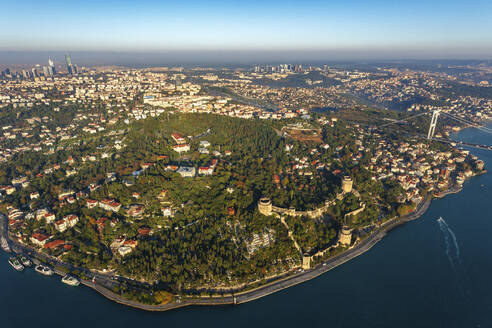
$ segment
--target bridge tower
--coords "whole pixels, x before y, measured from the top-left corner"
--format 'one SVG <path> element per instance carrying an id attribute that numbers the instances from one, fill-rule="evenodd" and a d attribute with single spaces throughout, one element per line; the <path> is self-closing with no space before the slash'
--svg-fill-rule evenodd
<path id="1" fill-rule="evenodd" d="M 431 122 L 429 127 L 427 139 L 429 140 L 433 138 L 438 119 L 440 112 L 439 110 L 434 110 L 432 115 Z"/>

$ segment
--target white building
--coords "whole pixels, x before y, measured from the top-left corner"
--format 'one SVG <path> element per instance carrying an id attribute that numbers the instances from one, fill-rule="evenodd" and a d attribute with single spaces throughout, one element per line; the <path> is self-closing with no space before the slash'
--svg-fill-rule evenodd
<path id="1" fill-rule="evenodd" d="M 183 177 L 194 177 L 196 174 L 196 169 L 193 167 L 186 167 L 182 166 L 181 168 L 180 166 L 176 172 L 180 174 Z"/>

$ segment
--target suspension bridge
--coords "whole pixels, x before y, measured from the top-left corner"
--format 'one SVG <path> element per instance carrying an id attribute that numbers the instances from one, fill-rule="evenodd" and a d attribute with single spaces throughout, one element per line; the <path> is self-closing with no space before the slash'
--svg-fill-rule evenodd
<path id="1" fill-rule="evenodd" d="M 431 111 L 432 115 L 427 135 L 427 139 L 447 143 L 454 145 L 459 145 L 488 150 L 492 150 L 492 145 L 477 144 L 469 142 L 461 141 L 455 141 L 448 139 L 440 137 L 435 137 L 435 132 L 439 117 L 442 116 L 456 121 L 466 125 L 466 126 L 475 128 L 485 133 L 492 134 L 492 129 L 474 122 L 468 120 L 449 113 L 444 112 L 440 110 Z M 395 124 L 407 123 L 411 120 L 425 115 L 429 115 L 431 112 L 424 112 L 409 117 L 401 120 L 393 120 L 388 123 L 380 125 L 379 128 L 389 126 Z"/>

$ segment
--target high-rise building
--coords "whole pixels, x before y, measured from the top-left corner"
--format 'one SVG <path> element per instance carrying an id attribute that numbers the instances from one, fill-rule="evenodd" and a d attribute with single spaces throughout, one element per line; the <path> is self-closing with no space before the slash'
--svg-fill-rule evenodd
<path id="1" fill-rule="evenodd" d="M 54 63 L 50 57 L 48 61 L 49 66 L 48 69 L 49 67 L 49 72 L 51 76 L 54 76 L 56 73 L 56 71 Z"/>
<path id="2" fill-rule="evenodd" d="M 67 70 L 69 74 L 74 74 L 73 72 L 73 68 L 71 59 L 70 54 L 67 53 L 65 56 L 66 63 L 67 67 Z"/>
<path id="3" fill-rule="evenodd" d="M 46 77 L 50 76 L 49 71 L 47 66 L 43 66 L 43 75 Z"/>
<path id="4" fill-rule="evenodd" d="M 180 75 L 176 75 L 175 80 L 175 88 L 177 89 L 181 89 L 182 83 Z"/>
<path id="5" fill-rule="evenodd" d="M 8 78 L 12 78 L 12 76 L 11 72 L 9 68 L 4 69 L 6 70 L 0 72 L 1 77 Z"/>
<path id="6" fill-rule="evenodd" d="M 71 58 L 70 54 L 67 53 L 65 56 L 65 58 L 67 66 L 71 66 L 72 64 Z"/>

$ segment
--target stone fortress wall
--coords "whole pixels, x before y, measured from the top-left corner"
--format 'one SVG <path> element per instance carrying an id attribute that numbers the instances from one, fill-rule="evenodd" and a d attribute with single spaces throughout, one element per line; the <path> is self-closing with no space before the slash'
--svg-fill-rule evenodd
<path id="1" fill-rule="evenodd" d="M 285 215 L 290 216 L 306 216 L 315 219 L 321 217 L 330 207 L 334 205 L 337 199 L 343 199 L 345 194 L 352 193 L 359 197 L 359 193 L 353 189 L 353 180 L 348 176 L 344 176 L 341 183 L 342 193 L 337 194 L 336 199 L 328 200 L 321 206 L 313 210 L 301 211 L 297 210 L 293 207 L 289 208 L 284 208 L 273 205 L 271 199 L 267 197 L 261 198 L 258 203 L 258 209 L 261 214 L 268 216 L 275 214 L 279 216 Z M 322 256 L 333 247 L 337 247 L 339 245 L 350 247 L 352 239 L 352 230 L 346 225 L 343 226 L 339 233 L 339 238 L 337 244 L 331 246 L 312 255 L 306 254 L 302 254 L 302 262 L 301 267 L 304 269 L 309 269 L 314 258 L 318 256 Z M 349 217 L 361 213 L 365 208 L 365 203 L 360 202 L 360 208 L 344 215 L 344 221 Z"/>
<path id="2" fill-rule="evenodd" d="M 353 183 L 352 179 L 348 176 L 344 176 L 342 180 L 342 193 L 337 194 L 336 199 L 330 200 L 326 200 L 324 204 L 316 209 L 303 211 L 297 210 L 293 207 L 287 208 L 279 207 L 272 204 L 271 200 L 267 197 L 261 198 L 258 204 L 258 208 L 260 213 L 264 215 L 269 216 L 275 213 L 280 215 L 297 216 L 304 216 L 309 217 L 314 219 L 322 216 L 330 207 L 334 205 L 337 199 L 342 199 L 344 195 L 352 192 L 357 195 L 359 194 L 353 188 Z M 365 209 L 365 204 L 360 203 L 362 207 L 346 215 L 347 216 L 356 215 Z"/>

